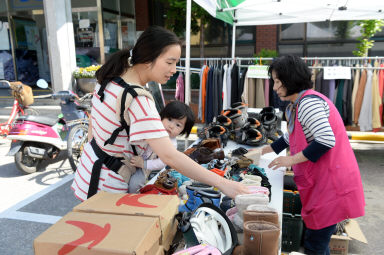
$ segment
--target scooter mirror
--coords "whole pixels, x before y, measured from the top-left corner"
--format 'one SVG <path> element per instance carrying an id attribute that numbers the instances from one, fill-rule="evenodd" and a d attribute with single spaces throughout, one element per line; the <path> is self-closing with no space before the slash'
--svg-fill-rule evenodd
<path id="1" fill-rule="evenodd" d="M 48 83 L 43 79 L 39 79 L 36 83 L 36 85 L 40 88 L 44 89 L 48 88 Z"/>

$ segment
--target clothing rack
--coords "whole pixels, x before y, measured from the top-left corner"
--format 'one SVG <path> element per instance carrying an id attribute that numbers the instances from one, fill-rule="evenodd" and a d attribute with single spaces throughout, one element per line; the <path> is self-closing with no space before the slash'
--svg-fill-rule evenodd
<path id="1" fill-rule="evenodd" d="M 341 66 L 348 67 L 354 70 L 384 70 L 384 66 L 377 67 L 373 66 L 375 61 L 379 61 L 380 64 L 384 62 L 384 56 L 377 56 L 373 57 L 302 57 L 301 59 L 308 64 L 309 69 L 323 69 L 326 67 L 337 66 Z M 190 58 L 190 62 L 194 62 L 201 61 L 197 66 L 201 68 L 190 68 L 190 71 L 194 73 L 200 73 L 203 64 L 211 65 L 215 65 L 220 64 L 228 63 L 229 60 L 232 63 L 236 63 L 239 68 L 239 73 L 241 68 L 246 68 L 250 66 L 254 65 L 263 61 L 273 61 L 274 58 L 250 57 L 237 57 L 233 58 L 225 57 L 213 57 L 211 58 Z M 186 68 L 182 64 L 186 59 L 182 57 L 180 63 L 176 70 L 182 71 L 188 73 Z M 185 96 L 185 103 L 189 104 L 190 100 Z M 185 87 L 186 93 L 189 88 L 185 83 Z M 350 126 L 351 130 L 355 127 L 354 125 Z M 318 63 L 322 65 L 317 66 L 313 66 Z"/>

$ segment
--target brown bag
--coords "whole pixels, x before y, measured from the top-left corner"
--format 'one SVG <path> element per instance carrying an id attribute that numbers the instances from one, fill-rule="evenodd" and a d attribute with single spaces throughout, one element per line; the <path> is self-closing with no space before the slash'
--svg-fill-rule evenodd
<path id="1" fill-rule="evenodd" d="M 25 106 L 28 106 L 34 103 L 33 93 L 31 87 L 22 83 L 18 81 L 15 82 L 10 82 L 10 86 L 12 90 L 12 95 L 17 99 L 19 103 Z"/>

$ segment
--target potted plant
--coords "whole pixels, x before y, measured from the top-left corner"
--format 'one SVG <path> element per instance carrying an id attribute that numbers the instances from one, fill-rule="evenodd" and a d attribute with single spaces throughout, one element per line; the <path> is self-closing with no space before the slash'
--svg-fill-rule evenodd
<path id="1" fill-rule="evenodd" d="M 85 93 L 92 93 L 96 84 L 95 72 L 102 66 L 100 65 L 91 65 L 93 66 L 83 67 L 77 67 L 73 73 L 73 77 L 76 79 L 77 89 Z"/>

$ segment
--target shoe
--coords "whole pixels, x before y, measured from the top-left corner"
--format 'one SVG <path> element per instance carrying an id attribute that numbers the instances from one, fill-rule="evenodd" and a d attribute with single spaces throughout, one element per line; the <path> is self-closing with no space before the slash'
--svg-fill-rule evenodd
<path id="1" fill-rule="evenodd" d="M 222 126 L 228 130 L 229 131 L 233 130 L 234 127 L 233 124 L 232 120 L 228 117 L 224 115 L 220 115 L 216 117 L 216 122 L 217 124 Z"/>
<path id="2" fill-rule="evenodd" d="M 220 148 L 221 148 L 220 138 L 208 138 L 203 140 L 199 143 L 198 147 L 205 147 L 210 149 L 213 150 Z"/>
<path id="3" fill-rule="evenodd" d="M 242 215 L 243 211 L 245 211 L 249 205 L 253 204 L 266 205 L 270 202 L 269 201 L 268 196 L 267 196 L 263 194 L 258 193 L 254 194 L 249 194 L 237 195 L 235 198 L 235 202 L 237 210 L 238 208 L 239 215 L 243 216 Z"/>
<path id="4" fill-rule="evenodd" d="M 232 104 L 232 108 L 237 109 L 239 109 L 242 113 L 244 119 L 246 120 L 248 118 L 248 114 L 247 112 L 248 108 L 246 104 L 242 102 L 237 102 Z"/>
<path id="5" fill-rule="evenodd" d="M 211 149 L 204 147 L 199 147 L 193 152 L 188 156 L 193 159 L 195 161 L 200 164 L 205 164 L 209 162 L 214 159 L 224 159 L 225 157 L 224 151 L 221 149 L 213 151 Z"/>
<path id="6" fill-rule="evenodd" d="M 267 141 L 265 134 L 264 134 L 258 130 L 253 128 L 251 128 L 246 125 L 245 127 L 234 131 L 234 139 L 237 143 L 257 147 L 255 146 L 260 146 L 266 143 Z"/>
<path id="7" fill-rule="evenodd" d="M 237 161 L 236 164 L 237 164 L 239 168 L 246 168 L 251 164 L 253 163 L 253 160 L 245 156 L 240 156 Z"/>
<path id="8" fill-rule="evenodd" d="M 250 210 L 246 210 L 244 211 L 243 212 L 243 220 L 244 222 L 251 221 L 264 221 L 272 223 L 276 225 L 279 225 L 278 215 L 277 211 L 260 211 Z"/>
<path id="9" fill-rule="evenodd" d="M 260 131 L 264 130 L 263 129 L 263 127 L 261 123 L 258 119 L 250 117 L 247 118 L 247 123 L 249 123 L 249 127 L 251 128 L 258 129 Z"/>
<path id="10" fill-rule="evenodd" d="M 265 131 L 265 134 L 267 138 L 273 140 L 271 141 L 275 141 L 282 135 L 282 131 L 278 128 L 279 119 L 277 116 L 273 107 L 264 107 L 260 113 L 260 119 L 262 124 Z"/>
<path id="11" fill-rule="evenodd" d="M 188 195 L 188 199 L 184 205 L 179 206 L 179 212 L 183 212 L 187 211 L 188 212 L 193 211 L 199 206 L 203 203 L 210 203 L 218 207 L 219 208 L 220 207 L 220 203 L 221 193 L 218 191 L 213 190 L 213 187 L 200 183 L 196 184 L 195 182 L 194 184 L 187 186 L 186 189 Z"/>
<path id="12" fill-rule="evenodd" d="M 228 130 L 224 127 L 220 125 L 215 125 L 215 124 L 211 126 L 208 129 L 209 138 L 219 138 L 223 147 L 225 147 L 229 138 L 229 134 Z"/>
<path id="13" fill-rule="evenodd" d="M 230 108 L 232 109 L 228 109 L 223 112 L 223 115 L 231 119 L 233 124 L 233 128 L 236 129 L 241 128 L 246 122 L 246 118 L 244 118 L 242 111 L 238 109 Z"/>
<path id="14" fill-rule="evenodd" d="M 244 155 L 244 156 L 253 160 L 253 164 L 255 165 L 259 165 L 260 160 L 261 156 L 261 148 L 255 148 L 249 151 L 245 154 Z"/>
<path id="15" fill-rule="evenodd" d="M 279 246 L 280 229 L 279 226 L 269 222 L 263 221 L 248 221 L 244 223 L 244 240 L 241 254 L 246 255 L 274 255 L 278 254 Z"/>
<path id="16" fill-rule="evenodd" d="M 229 209 L 234 207 L 235 205 L 235 204 L 232 198 L 228 197 L 229 196 L 224 196 L 221 201 L 220 205 L 220 209 L 224 212 L 226 213 Z"/>
<path id="17" fill-rule="evenodd" d="M 242 148 L 241 146 L 231 151 L 231 155 L 237 157 L 237 156 L 241 156 L 247 153 L 249 151 L 243 147 Z"/>

